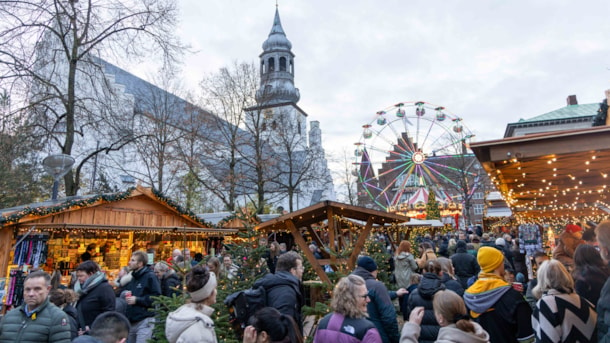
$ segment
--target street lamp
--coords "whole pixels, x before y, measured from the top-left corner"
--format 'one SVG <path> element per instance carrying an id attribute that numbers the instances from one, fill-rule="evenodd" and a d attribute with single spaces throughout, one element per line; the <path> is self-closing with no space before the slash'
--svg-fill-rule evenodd
<path id="1" fill-rule="evenodd" d="M 52 200 L 57 200 L 59 181 L 60 178 L 68 173 L 75 162 L 74 158 L 69 155 L 63 154 L 58 154 L 54 155 L 50 155 L 45 158 L 42 163 L 44 168 L 46 172 L 53 176 L 54 180 L 52 191 Z"/>

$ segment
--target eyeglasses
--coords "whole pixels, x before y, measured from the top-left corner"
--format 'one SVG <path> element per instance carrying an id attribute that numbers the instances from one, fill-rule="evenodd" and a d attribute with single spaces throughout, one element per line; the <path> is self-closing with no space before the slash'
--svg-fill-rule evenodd
<path id="1" fill-rule="evenodd" d="M 363 295 L 358 295 L 358 297 L 365 298 L 363 299 L 369 298 L 369 294 L 368 293 Z"/>

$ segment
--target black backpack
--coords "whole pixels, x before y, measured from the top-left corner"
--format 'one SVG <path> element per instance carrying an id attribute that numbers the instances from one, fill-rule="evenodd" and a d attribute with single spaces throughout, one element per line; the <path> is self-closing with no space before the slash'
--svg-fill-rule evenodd
<path id="1" fill-rule="evenodd" d="M 239 339 L 242 340 L 243 331 L 248 324 L 250 317 L 256 313 L 260 309 L 267 306 L 267 293 L 263 285 L 256 288 L 252 288 L 236 292 L 226 297 L 224 304 L 229 308 L 230 322 L 237 334 Z"/>

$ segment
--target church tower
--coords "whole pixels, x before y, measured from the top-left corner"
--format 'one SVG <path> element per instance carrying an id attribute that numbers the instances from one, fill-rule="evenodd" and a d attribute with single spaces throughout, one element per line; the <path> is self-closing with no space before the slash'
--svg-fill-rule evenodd
<path id="1" fill-rule="evenodd" d="M 278 8 L 276 8 L 273 24 L 267 39 L 262 44 L 263 52 L 259 55 L 260 61 L 260 86 L 256 93 L 257 106 L 249 109 L 251 113 L 262 117 L 262 128 L 264 135 L 271 144 L 280 145 L 286 145 L 286 137 L 291 137 L 291 145 L 298 150 L 307 150 L 307 114 L 296 105 L 300 98 L 299 90 L 294 85 L 294 60 L 295 56 L 291 50 L 293 45 L 287 38 L 281 23 Z"/>

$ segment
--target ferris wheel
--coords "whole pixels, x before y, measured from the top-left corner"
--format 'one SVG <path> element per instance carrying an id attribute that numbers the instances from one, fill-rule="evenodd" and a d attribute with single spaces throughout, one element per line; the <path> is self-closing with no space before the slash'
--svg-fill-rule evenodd
<path id="1" fill-rule="evenodd" d="M 420 101 L 415 102 L 402 102 L 377 112 L 370 122 L 362 126 L 362 134 L 355 146 L 355 158 L 353 174 L 358 177 L 358 194 L 370 199 L 372 205 L 391 212 L 407 205 L 409 201 L 418 191 L 434 189 L 437 196 L 451 198 L 449 188 L 461 188 L 463 179 L 474 177 L 467 164 L 472 164 L 473 156 L 468 147 L 470 140 L 474 135 L 466 127 L 461 118 L 449 112 L 443 107 Z"/>

